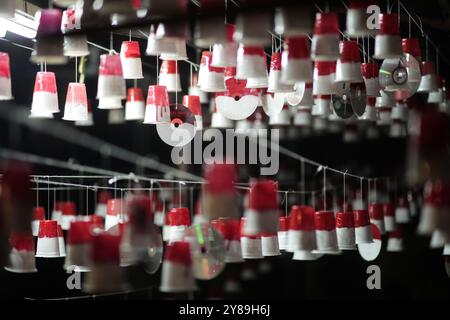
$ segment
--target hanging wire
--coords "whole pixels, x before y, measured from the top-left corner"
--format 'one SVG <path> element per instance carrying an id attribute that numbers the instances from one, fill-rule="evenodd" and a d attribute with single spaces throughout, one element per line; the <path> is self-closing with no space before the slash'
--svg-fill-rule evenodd
<path id="1" fill-rule="evenodd" d="M 39 207 L 39 184 L 37 181 L 36 186 L 36 207 Z"/>
<path id="2" fill-rule="evenodd" d="M 408 31 L 409 37 L 410 39 L 412 35 L 411 30 L 411 16 L 408 16 Z"/>
<path id="3" fill-rule="evenodd" d="M 50 183 L 50 179 L 51 178 L 47 177 L 48 181 L 47 188 L 48 186 L 47 197 L 47 201 L 48 210 L 49 212 L 47 213 L 50 214 L 50 185 L 49 181 Z M 49 215 L 48 218 L 51 219 L 51 216 Z"/>
<path id="4" fill-rule="evenodd" d="M 303 160 L 301 162 L 301 191 L 304 192 L 305 190 L 305 164 Z M 301 198 L 302 196 L 302 204 L 305 205 L 306 195 L 305 193 L 302 193 Z"/>
<path id="5" fill-rule="evenodd" d="M 158 86 L 159 82 L 159 58 L 160 57 L 156 56 L 156 83 Z"/>
<path id="6" fill-rule="evenodd" d="M 78 83 L 78 57 L 75 57 L 75 82 Z"/>
<path id="7" fill-rule="evenodd" d="M 114 50 L 110 49 L 107 48 L 97 44 L 90 41 L 87 41 L 88 44 L 92 46 L 102 50 L 109 53 L 115 52 Z"/>
<path id="8" fill-rule="evenodd" d="M 347 170 L 343 175 L 343 202 L 345 205 L 346 201 L 346 176 Z"/>
<path id="9" fill-rule="evenodd" d="M 435 52 L 436 56 L 436 70 L 439 75 L 440 66 L 439 68 L 439 47 L 437 47 Z"/>
<path id="10" fill-rule="evenodd" d="M 179 191 L 178 189 L 179 193 L 179 208 L 183 207 L 182 206 L 182 183 L 179 183 L 178 185 L 179 187 Z"/>
<path id="11" fill-rule="evenodd" d="M 426 39 L 426 52 L 428 51 L 427 46 L 428 48 L 428 44 L 427 42 L 430 42 L 430 45 L 436 50 L 439 46 L 433 42 L 428 35 L 429 34 L 424 33 L 422 20 L 420 16 L 416 14 L 411 14 L 411 13 L 406 7 L 403 3 L 402 1 L 398 1 L 398 3 L 401 8 L 409 17 L 414 24 L 418 27 L 421 32 L 421 35 Z M 447 65 L 450 65 L 449 61 L 445 55 L 441 55 L 440 58 L 444 61 L 445 61 Z M 416 19 L 412 16 L 416 17 L 418 21 L 416 21 Z M 428 56 L 426 53 L 426 55 L 428 61 Z"/>
<path id="12" fill-rule="evenodd" d="M 113 46 L 114 44 L 113 32 L 111 30 L 110 35 L 110 52 L 113 52 L 114 50 Z"/>
<path id="13" fill-rule="evenodd" d="M 179 62 L 175 61 L 175 73 L 177 77 L 177 80 L 175 82 L 175 103 L 178 108 L 178 63 Z"/>
<path id="14" fill-rule="evenodd" d="M 375 196 L 374 202 L 377 202 L 378 197 L 377 196 L 377 178 L 374 178 L 374 198 Z"/>
<path id="15" fill-rule="evenodd" d="M 327 209 L 326 196 L 326 173 L 327 167 L 323 167 L 323 196 L 324 200 L 323 201 L 324 207 L 324 211 L 328 210 Z"/>
<path id="16" fill-rule="evenodd" d="M 363 178 L 360 178 L 360 193 L 361 207 L 362 205 L 361 210 L 363 209 L 363 201 L 364 203 L 363 198 Z"/>
<path id="17" fill-rule="evenodd" d="M 285 215 L 287 218 L 288 214 L 288 191 L 286 191 L 285 194 Z"/>
<path id="18" fill-rule="evenodd" d="M 391 197 L 390 192 L 391 188 L 390 184 L 390 180 L 387 176 L 386 179 L 386 186 L 388 198 L 388 201 L 390 201 Z"/>
<path id="19" fill-rule="evenodd" d="M 20 44 L 5 38 L 0 38 L 0 41 L 8 42 L 9 43 L 20 48 L 22 48 L 30 51 L 34 51 L 34 49 L 30 47 L 26 46 Z"/>
<path id="20" fill-rule="evenodd" d="M 89 189 L 90 188 L 86 187 L 86 210 L 85 208 L 86 212 L 86 215 L 89 215 Z"/>

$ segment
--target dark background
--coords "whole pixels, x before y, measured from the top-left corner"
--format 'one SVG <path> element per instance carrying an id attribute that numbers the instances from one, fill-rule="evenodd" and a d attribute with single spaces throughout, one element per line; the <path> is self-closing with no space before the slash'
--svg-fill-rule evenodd
<path id="1" fill-rule="evenodd" d="M 267 259 L 272 266 L 272 272 L 263 275 L 258 270 L 259 262 L 248 262 L 239 266 L 229 266 L 219 278 L 209 282 L 199 282 L 200 290 L 194 295 L 197 299 L 218 297 L 253 299 L 260 298 L 283 299 L 403 299 L 416 298 L 429 299 L 450 297 L 450 282 L 445 270 L 441 249 L 433 250 L 428 247 L 429 239 L 416 236 L 415 222 L 404 229 L 404 241 L 405 251 L 400 253 L 388 253 L 383 250 L 379 258 L 373 263 L 364 262 L 356 252 L 346 252 L 341 256 L 326 256 L 315 262 L 299 262 L 290 260 L 287 253 L 280 257 Z M 299 135 L 292 139 L 283 139 L 282 144 L 291 150 L 329 166 L 367 176 L 391 176 L 403 181 L 407 139 L 388 139 L 386 132 L 381 132 L 381 137 L 376 140 L 366 139 L 363 127 L 360 132 L 361 139 L 356 143 L 343 143 L 342 134 L 310 135 Z M 124 172 L 138 172 L 156 177 L 159 173 L 117 160 L 32 130 L 0 117 L 0 147 L 12 149 L 62 160 L 75 159 L 82 164 Z M 95 125 L 91 127 L 76 128 L 144 156 L 148 156 L 170 165 L 170 148 L 158 138 L 154 127 L 134 122 L 117 125 L 108 125 L 106 111 L 97 109 L 95 101 L 99 51 L 91 46 L 86 72 L 86 81 L 89 97 L 93 103 Z M 62 260 L 37 259 L 38 274 L 27 275 L 13 274 L 0 270 L 0 298 L 55 298 L 82 294 L 79 292 L 68 292 L 65 288 L 66 273 L 61 269 Z M 29 62 L 30 52 L 0 40 L 0 50 L 10 53 L 14 102 L 0 102 L 2 114 L 30 107 L 35 75 L 39 68 Z M 450 52 L 448 45 L 449 8 L 447 0 L 428 3 L 421 1 L 409 1 L 404 3 L 413 12 L 420 13 L 425 28 L 434 41 L 441 46 L 441 52 Z M 133 294 L 116 296 L 113 298 L 169 298 L 158 293 L 159 274 L 149 276 L 137 267 L 128 271 L 130 281 L 134 288 L 152 288 Z M 300 165 L 298 161 L 281 156 L 281 169 L 278 177 L 282 186 L 286 188 L 296 187 L 300 178 Z M 68 66 L 48 67 L 48 71 L 54 71 L 57 76 L 58 91 L 61 110 L 64 103 L 67 84 L 74 79 L 74 69 L 72 60 Z M 223 293 L 224 282 L 232 278 L 239 278 L 243 268 L 250 268 L 256 271 L 258 277 L 252 281 L 241 281 L 243 291 L 236 296 Z M 369 291 L 366 287 L 366 267 L 372 264 L 380 265 L 382 275 L 382 290 Z M 147 85 L 155 83 L 156 59 L 152 57 L 143 57 L 145 78 L 137 83 L 146 91 Z M 315 168 L 307 166 L 307 190 L 321 188 L 322 176 L 314 176 Z M 89 40 L 107 46 L 108 32 L 96 30 L 88 33 Z M 65 170 L 33 165 L 34 174 L 75 174 Z M 179 63 L 184 92 L 188 86 L 189 65 L 185 63 Z M 85 211 L 83 196 L 80 192 L 71 192 L 69 197 L 77 202 L 80 213 Z M 241 181 L 247 181 L 248 176 L 258 176 L 256 168 L 241 168 Z M 328 177 L 341 195 L 342 177 L 331 173 Z M 192 61 L 198 61 L 200 49 L 189 46 L 189 54 Z M 116 51 L 127 37 L 115 34 L 114 39 Z M 359 189 L 359 180 L 347 178 L 349 189 Z M 330 2 L 331 9 L 344 13 L 341 3 Z M 31 41 L 10 37 L 12 41 L 31 46 Z M 441 61 L 441 74 L 447 75 L 448 65 Z M 53 120 L 44 120 L 50 127 L 54 121 L 61 121 L 61 113 Z M 41 203 L 46 203 L 47 193 L 42 191 L 39 195 Z M 201 175 L 201 166 L 194 166 L 191 171 Z M 47 1 L 31 1 L 45 8 Z M 141 52 L 145 51 L 146 42 L 141 40 Z M 407 35 L 407 20 L 401 25 Z M 206 122 L 208 106 L 203 106 Z M 95 199 L 90 199 L 89 207 L 93 208 Z M 413 27 L 413 35 L 418 36 L 417 28 Z M 404 191 L 400 182 L 397 193 Z M 300 200 L 291 199 L 290 205 Z M 269 2 L 268 6 L 277 4 Z"/>

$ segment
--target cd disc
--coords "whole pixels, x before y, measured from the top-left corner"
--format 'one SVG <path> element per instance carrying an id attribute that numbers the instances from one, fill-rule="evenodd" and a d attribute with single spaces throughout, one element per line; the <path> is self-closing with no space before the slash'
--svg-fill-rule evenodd
<path id="1" fill-rule="evenodd" d="M 346 119 L 350 118 L 354 113 L 352 108 L 351 97 L 351 88 L 349 83 L 342 82 L 335 84 L 335 92 L 337 93 L 332 96 L 332 105 L 335 113 L 339 118 Z"/>
<path id="2" fill-rule="evenodd" d="M 420 84 L 421 76 L 420 66 L 417 60 L 409 54 L 404 54 L 401 58 L 385 59 L 383 62 L 379 72 L 379 80 L 381 89 L 393 97 L 397 101 L 406 99 L 412 96 L 417 90 Z"/>
<path id="3" fill-rule="evenodd" d="M 156 124 L 157 131 L 160 138 L 166 143 L 174 147 L 181 147 L 189 143 L 194 137 L 197 129 L 197 125 L 194 114 L 186 107 L 180 104 L 175 104 L 170 106 L 170 123 L 160 123 Z"/>
<path id="4" fill-rule="evenodd" d="M 221 273 L 225 266 L 225 260 L 226 252 L 224 239 L 221 234 L 208 224 L 194 224 L 186 230 L 185 239 L 190 243 L 195 277 L 198 279 L 205 280 L 213 279 Z"/>
<path id="5" fill-rule="evenodd" d="M 286 98 L 287 103 L 292 106 L 297 106 L 302 100 L 305 94 L 305 88 L 306 84 L 303 82 L 299 82 L 295 84 L 295 90 L 292 92 L 286 93 L 285 99 Z"/>
<path id="6" fill-rule="evenodd" d="M 364 82 L 360 82 L 362 83 L 352 83 L 350 86 L 350 98 L 352 109 L 357 116 L 361 116 L 364 114 L 366 106 L 366 91 Z"/>
<path id="7" fill-rule="evenodd" d="M 143 231 L 138 233 L 134 232 L 130 234 L 130 227 L 129 223 L 119 223 L 107 231 L 111 233 L 120 235 L 122 238 L 120 248 L 121 262 L 121 266 L 142 265 L 147 273 L 152 274 L 156 272 L 161 264 L 163 255 L 163 243 L 160 229 L 152 223 L 147 226 Z"/>
<path id="8" fill-rule="evenodd" d="M 146 248 L 146 253 L 143 257 L 144 266 L 146 273 L 152 274 L 156 272 L 161 264 L 162 260 L 163 252 L 163 243 L 161 233 L 159 228 L 155 225 L 151 223 L 147 237 L 148 241 Z"/>

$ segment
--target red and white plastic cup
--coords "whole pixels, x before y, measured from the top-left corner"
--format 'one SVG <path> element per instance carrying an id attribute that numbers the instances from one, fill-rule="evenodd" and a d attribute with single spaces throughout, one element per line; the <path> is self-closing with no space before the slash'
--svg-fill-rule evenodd
<path id="1" fill-rule="evenodd" d="M 312 207 L 304 206 L 300 206 L 294 205 L 291 209 L 289 221 L 288 241 L 287 252 L 306 251 L 311 251 L 317 249 L 315 225 L 315 212 Z"/>
<path id="2" fill-rule="evenodd" d="M 444 85 L 444 78 L 440 75 L 438 75 L 436 80 L 437 84 L 437 89 L 428 93 L 427 103 L 435 104 L 439 104 L 444 102 L 445 98 Z"/>
<path id="3" fill-rule="evenodd" d="M 270 69 L 269 73 L 268 82 L 268 87 L 267 92 L 274 93 L 278 93 L 293 92 L 293 84 L 289 85 L 281 81 L 281 53 L 277 52 L 273 52 L 271 58 Z"/>
<path id="4" fill-rule="evenodd" d="M 224 72 L 224 68 L 220 67 L 216 67 L 212 66 L 212 53 L 208 52 L 207 54 L 202 54 L 202 69 L 198 72 L 201 72 L 201 78 L 199 81 L 200 89 L 205 92 L 222 92 L 226 91 L 225 84 Z"/>
<path id="5" fill-rule="evenodd" d="M 400 196 L 397 201 L 397 202 L 395 210 L 395 220 L 397 224 L 402 224 L 409 223 L 410 221 L 410 217 L 409 208 L 406 197 L 404 196 Z"/>
<path id="6" fill-rule="evenodd" d="M 361 64 L 361 71 L 364 81 L 366 89 L 366 95 L 369 97 L 378 97 L 380 96 L 379 73 L 379 65 L 376 63 L 372 62 L 369 62 Z"/>
<path id="7" fill-rule="evenodd" d="M 183 292 L 194 291 L 196 288 L 193 269 L 192 266 L 191 250 L 188 242 L 176 241 L 167 245 L 165 252 L 161 276 L 161 285 L 158 289 L 162 292 Z"/>
<path id="8" fill-rule="evenodd" d="M 169 232 L 167 241 L 171 242 L 178 241 L 183 241 L 184 239 L 187 228 L 191 225 L 189 209 L 187 208 L 181 207 L 179 208 L 174 208 L 169 211 L 168 216 L 168 232 Z"/>
<path id="9" fill-rule="evenodd" d="M 354 213 L 350 211 L 344 212 L 337 212 L 335 217 L 336 221 L 336 230 L 337 236 L 338 246 L 340 250 L 356 250 L 355 234 L 354 221 Z"/>
<path id="10" fill-rule="evenodd" d="M 127 289 L 123 271 L 120 266 L 120 247 L 121 235 L 105 232 L 93 235 L 91 242 L 92 243 L 89 257 L 91 270 L 87 274 L 86 280 L 83 286 L 83 290 L 89 293 L 103 293 L 120 292 Z"/>
<path id="11" fill-rule="evenodd" d="M 54 205 L 51 216 L 51 220 L 55 220 L 59 223 L 57 224 L 61 224 L 62 218 L 62 208 L 61 203 L 63 202 L 56 201 L 54 204 Z"/>
<path id="12" fill-rule="evenodd" d="M 105 219 L 105 229 L 106 231 L 120 223 L 123 219 L 122 215 L 124 214 L 122 210 L 124 205 L 122 200 L 120 199 L 109 199 L 107 203 L 107 211 Z"/>
<path id="13" fill-rule="evenodd" d="M 164 61 L 165 60 L 176 60 L 174 61 L 182 60 L 186 60 L 188 59 L 186 47 L 186 40 L 184 39 L 166 39 L 166 42 L 164 46 L 163 50 L 160 55 L 160 59 Z"/>
<path id="14" fill-rule="evenodd" d="M 215 93 L 214 97 L 210 102 L 211 107 L 212 105 L 211 120 L 211 128 L 225 129 L 234 127 L 234 124 L 232 120 L 222 115 L 217 109 L 216 98 L 221 96 L 225 96 L 225 94 L 223 93 Z"/>
<path id="15" fill-rule="evenodd" d="M 281 254 L 280 251 L 277 233 L 262 233 L 261 236 L 261 241 L 262 253 L 264 257 L 269 256 L 278 256 Z"/>
<path id="16" fill-rule="evenodd" d="M 61 30 L 64 35 L 64 55 L 70 57 L 78 57 L 87 56 L 90 54 L 88 46 L 87 39 L 86 35 L 82 33 L 73 34 L 74 30 L 81 30 L 81 20 L 83 12 L 78 6 L 74 8 L 68 8 L 62 12 Z M 65 0 L 66 4 L 72 5 L 76 2 Z"/>
<path id="17" fill-rule="evenodd" d="M 88 102 L 87 98 L 86 87 L 84 83 L 69 83 L 67 93 L 63 120 L 74 121 L 84 121 L 88 120 Z"/>
<path id="18" fill-rule="evenodd" d="M 76 207 L 75 203 L 70 201 L 66 201 L 61 203 L 61 210 L 62 212 L 61 223 L 60 223 L 63 230 L 68 230 L 72 221 L 76 220 Z"/>
<path id="19" fill-rule="evenodd" d="M 5 270 L 16 273 L 32 273 L 37 272 L 35 261 L 35 254 L 34 250 L 35 248 L 33 235 L 28 232 L 16 232 L 12 231 L 9 241 L 11 246 L 11 250 L 9 254 L 9 262 L 7 266 L 5 266 Z"/>
<path id="20" fill-rule="evenodd" d="M 200 97 L 200 102 L 201 104 L 205 104 L 209 102 L 209 97 L 207 93 L 202 91 L 196 84 L 194 85 L 189 87 L 188 94 L 191 95 L 195 95 Z"/>
<path id="21" fill-rule="evenodd" d="M 425 184 L 424 193 L 424 202 L 418 227 L 418 233 L 422 235 L 431 235 L 436 230 L 440 229 L 444 230 L 448 222 L 448 202 L 450 191 L 450 187 L 446 184 L 439 180 L 434 181 L 429 181 Z"/>
<path id="22" fill-rule="evenodd" d="M 291 123 L 291 113 L 289 109 L 288 105 L 284 105 L 282 109 L 279 113 L 274 113 L 270 115 L 269 120 L 269 125 L 274 126 L 289 126 Z"/>
<path id="23" fill-rule="evenodd" d="M 339 57 L 339 23 L 337 14 L 333 12 L 325 12 L 323 13 L 317 13 L 315 21 L 314 32 L 312 39 L 311 52 L 311 57 L 313 61 L 336 61 Z"/>
<path id="24" fill-rule="evenodd" d="M 367 96 L 366 99 L 366 105 L 365 110 L 362 116 L 358 118 L 361 120 L 372 122 L 376 122 L 377 120 L 377 116 L 376 109 L 375 104 L 376 106 L 376 98 L 371 96 Z"/>
<path id="25" fill-rule="evenodd" d="M 148 89 L 148 93 L 145 111 L 144 123 L 148 124 L 169 123 L 170 121 L 170 110 L 168 92 L 166 86 L 156 85 L 151 85 Z"/>
<path id="26" fill-rule="evenodd" d="M 254 78 L 259 79 L 267 77 L 267 69 L 265 52 L 263 47 L 259 46 L 246 46 L 241 44 L 237 52 L 236 77 L 238 79 L 245 79 Z"/>
<path id="27" fill-rule="evenodd" d="M 261 235 L 247 235 L 245 232 L 246 218 L 241 218 L 240 225 L 240 231 L 241 229 L 240 236 L 241 250 L 243 259 L 262 259 L 263 257 L 262 250 Z"/>
<path id="28" fill-rule="evenodd" d="M 290 218 L 289 216 L 281 216 L 279 219 L 279 226 L 278 235 L 279 249 L 285 251 L 288 249 L 288 238 Z"/>
<path id="29" fill-rule="evenodd" d="M 358 43 L 355 41 L 342 41 L 340 44 L 340 57 L 336 64 L 336 76 L 335 81 L 338 82 L 359 83 L 364 81 L 363 80 L 361 69 L 360 55 Z"/>
<path id="30" fill-rule="evenodd" d="M 199 96 L 191 95 L 186 95 L 184 96 L 183 97 L 183 105 L 185 106 L 191 111 L 195 118 L 196 124 L 196 129 L 198 130 L 202 130 L 203 128 L 203 123 L 202 110 Z"/>
<path id="31" fill-rule="evenodd" d="M 312 116 L 315 116 L 319 118 L 327 119 L 331 112 L 331 99 L 332 95 L 326 94 L 328 95 L 323 95 L 322 94 L 314 96 L 314 104 L 311 111 Z"/>
<path id="32" fill-rule="evenodd" d="M 39 232 L 38 236 L 36 253 L 35 257 L 46 258 L 60 258 L 60 248 L 58 236 L 58 225 L 57 221 L 51 220 L 41 220 L 39 226 Z"/>
<path id="33" fill-rule="evenodd" d="M 127 101 L 125 107 L 125 120 L 144 120 L 145 106 L 144 98 L 143 93 L 141 88 L 128 88 Z"/>
<path id="34" fill-rule="evenodd" d="M 221 233 L 224 238 L 226 251 L 225 260 L 226 263 L 238 263 L 243 262 L 240 239 L 240 221 L 237 219 L 226 218 L 228 219 L 220 219 L 211 221 L 211 225 L 219 232 Z"/>
<path id="35" fill-rule="evenodd" d="M 391 203 L 384 203 L 383 206 L 383 213 L 385 229 L 388 232 L 392 232 L 396 230 L 395 213 L 395 208 L 393 204 Z"/>
<path id="36" fill-rule="evenodd" d="M 159 290 L 166 293 L 188 292 L 193 291 L 196 289 L 191 257 L 190 246 L 188 242 L 177 241 L 171 243 L 166 247 L 164 259 L 162 266 L 161 283 Z"/>
<path id="37" fill-rule="evenodd" d="M 391 111 L 394 105 L 395 105 L 395 101 L 383 91 L 380 91 L 380 96 L 376 98 L 376 107 L 378 111 L 379 117 L 378 121 L 377 122 L 378 125 L 390 125 L 391 123 Z"/>
<path id="38" fill-rule="evenodd" d="M 156 36 L 155 31 L 154 25 L 152 25 L 150 29 L 150 33 L 147 42 L 146 55 L 153 56 L 158 56 L 164 52 L 164 53 L 168 53 L 175 48 L 174 46 L 170 44 L 170 40 L 167 38 L 161 38 Z M 176 52 L 171 52 L 174 53 Z"/>
<path id="39" fill-rule="evenodd" d="M 421 60 L 421 52 L 419 40 L 418 38 L 403 38 L 402 41 L 402 45 L 403 53 L 408 54 L 414 57 L 419 63 Z"/>
<path id="40" fill-rule="evenodd" d="M 98 195 L 97 205 L 96 207 L 95 214 L 99 216 L 104 218 L 106 217 L 107 209 L 107 203 L 110 198 L 111 200 L 111 195 L 109 192 L 105 191 L 100 191 Z"/>
<path id="41" fill-rule="evenodd" d="M 201 88 L 201 87 L 206 81 L 206 75 L 208 72 L 208 64 L 211 59 L 212 59 L 212 53 L 209 51 L 202 51 L 200 62 L 199 70 L 198 73 L 198 77 L 196 85 Z"/>
<path id="42" fill-rule="evenodd" d="M 8 53 L 2 52 L 0 52 L 0 101 L 13 99 L 11 85 L 11 78 L 10 61 Z"/>
<path id="43" fill-rule="evenodd" d="M 317 61 L 314 66 L 313 81 L 313 95 L 330 95 L 334 93 L 333 85 L 334 81 L 334 75 L 336 68 L 336 61 Z"/>
<path id="44" fill-rule="evenodd" d="M 181 92 L 182 90 L 181 85 L 180 76 L 176 60 L 164 60 L 161 65 L 159 76 L 159 80 L 158 85 L 166 87 L 168 92 Z"/>
<path id="45" fill-rule="evenodd" d="M 384 13 L 379 16 L 380 29 L 379 33 L 375 37 L 375 46 L 373 58 L 378 59 L 390 59 L 397 58 L 401 57 L 403 53 L 402 48 L 402 43 L 400 35 L 399 22 L 398 14 L 392 13 Z"/>
<path id="46" fill-rule="evenodd" d="M 312 90 L 313 92 L 313 84 L 310 77 L 310 79 L 307 83 L 296 83 L 295 85 L 294 92 L 288 93 L 285 95 L 286 101 L 289 105 L 293 106 L 302 107 L 307 107 L 310 109 L 314 104 L 314 100 Z"/>
<path id="47" fill-rule="evenodd" d="M 349 1 L 347 10 L 346 19 L 346 35 L 351 38 L 355 38 L 368 36 L 375 35 L 377 31 L 374 27 L 373 29 L 368 28 L 367 23 L 370 17 L 367 11 L 368 6 L 373 3 L 370 1 Z"/>
<path id="48" fill-rule="evenodd" d="M 308 40 L 306 36 L 297 36 L 293 37 L 286 37 L 284 45 L 284 50 L 281 57 L 281 81 L 288 84 L 293 84 L 297 82 L 310 82 L 312 77 L 312 63 L 310 57 L 310 49 Z"/>
<path id="49" fill-rule="evenodd" d="M 269 84 L 268 75 L 267 70 L 265 75 L 261 77 L 257 77 L 247 78 L 246 83 L 246 88 L 251 89 L 267 89 Z"/>
<path id="50" fill-rule="evenodd" d="M 229 41 L 222 43 L 214 43 L 212 51 L 212 61 L 211 65 L 215 67 L 236 67 L 237 61 L 237 44 L 233 40 L 233 34 L 235 30 L 235 25 L 230 24 L 226 24 L 227 40 Z"/>
<path id="51" fill-rule="evenodd" d="M 245 212 L 246 221 L 244 227 L 244 234 L 249 235 L 259 235 L 262 233 L 266 233 L 275 234 L 278 230 L 278 183 L 272 180 L 253 180 L 250 184 L 249 201 L 247 210 Z"/>
<path id="52" fill-rule="evenodd" d="M 91 248 L 92 235 L 91 232 L 92 223 L 88 221 L 83 221 L 74 221 L 70 224 L 70 228 L 68 232 L 67 245 L 67 249 L 66 258 L 64 266 L 65 269 L 71 268 L 75 271 L 80 272 L 85 272 L 90 271 L 89 264 L 90 266 L 90 256 L 89 251 Z"/>
<path id="53" fill-rule="evenodd" d="M 34 207 L 33 210 L 32 223 L 31 221 L 32 229 L 32 235 L 36 237 L 37 235 L 38 237 L 40 221 L 45 220 L 45 209 L 42 207 Z"/>
<path id="54" fill-rule="evenodd" d="M 100 56 L 99 76 L 98 79 L 97 98 L 100 99 L 106 98 L 111 99 L 119 99 L 121 100 L 126 98 L 126 88 L 125 81 L 123 75 L 123 70 L 121 60 L 119 55 L 109 54 L 104 54 Z"/>
<path id="55" fill-rule="evenodd" d="M 367 210 L 354 210 L 354 216 L 355 236 L 355 240 L 356 244 L 373 243 L 373 238 L 370 220 L 369 214 Z"/>
<path id="56" fill-rule="evenodd" d="M 54 72 L 37 72 L 36 77 L 31 108 L 31 113 L 36 115 L 47 114 L 51 114 L 59 112 L 58 98 L 57 93 L 56 78 Z"/>
<path id="57" fill-rule="evenodd" d="M 302 107 L 297 110 L 294 116 L 293 121 L 293 125 L 299 127 L 310 127 L 312 122 L 311 108 L 309 107 Z"/>
<path id="58" fill-rule="evenodd" d="M 427 93 L 434 92 L 439 89 L 438 88 L 437 77 L 435 65 L 432 61 L 422 61 L 421 64 L 421 78 L 417 92 L 422 92 Z"/>
<path id="59" fill-rule="evenodd" d="M 59 245 L 60 257 L 64 257 L 66 256 L 66 252 L 65 241 L 63 231 L 60 224 L 58 224 L 57 229 L 58 241 Z"/>
<path id="60" fill-rule="evenodd" d="M 432 233 L 430 241 L 430 248 L 434 249 L 438 248 L 440 249 L 444 248 L 446 240 L 446 238 L 445 234 L 441 231 L 437 229 L 432 232 Z"/>
<path id="61" fill-rule="evenodd" d="M 332 254 L 336 254 L 340 253 L 337 242 L 336 225 L 334 214 L 332 211 L 319 211 L 315 213 L 315 225 L 316 233 L 317 253 Z"/>
<path id="62" fill-rule="evenodd" d="M 399 225 L 396 229 L 397 230 L 388 232 L 388 238 L 386 251 L 389 252 L 399 252 L 403 251 L 403 240 L 402 231 Z"/>
<path id="63" fill-rule="evenodd" d="M 122 41 L 120 56 L 123 70 L 123 75 L 124 79 L 142 79 L 143 77 L 141 57 L 139 42 L 137 41 Z"/>
<path id="64" fill-rule="evenodd" d="M 164 210 L 164 205 L 162 201 L 158 198 L 156 198 L 153 200 L 156 204 L 155 205 L 154 221 L 155 225 L 162 227 L 164 224 L 164 217 L 165 219 Z"/>
<path id="65" fill-rule="evenodd" d="M 369 206 L 369 210 L 370 222 L 376 225 L 380 231 L 381 234 L 385 234 L 384 213 L 383 208 L 383 204 L 379 203 L 370 203 Z"/>
<path id="66" fill-rule="evenodd" d="M 34 45 L 34 49 L 31 55 L 30 60 L 32 63 L 39 64 L 59 65 L 67 63 L 67 58 L 64 54 L 64 39 L 61 32 L 62 16 L 62 10 L 50 8 L 48 9 L 41 9 L 35 18 L 36 24 L 31 27 L 33 29 L 37 27 Z"/>

